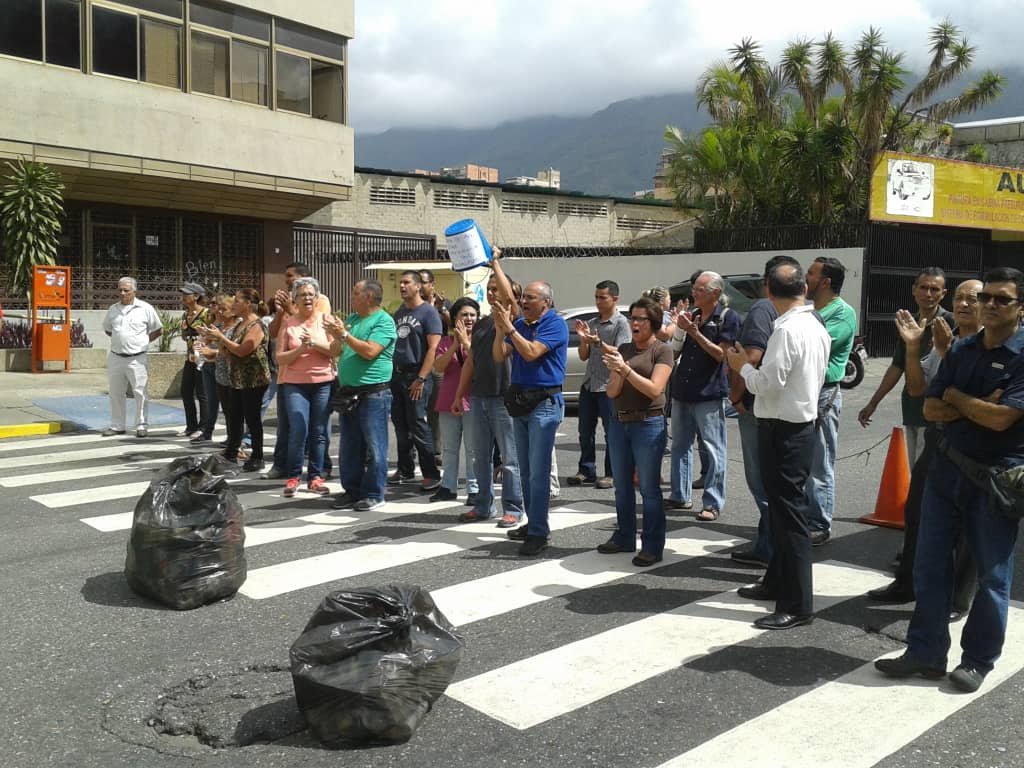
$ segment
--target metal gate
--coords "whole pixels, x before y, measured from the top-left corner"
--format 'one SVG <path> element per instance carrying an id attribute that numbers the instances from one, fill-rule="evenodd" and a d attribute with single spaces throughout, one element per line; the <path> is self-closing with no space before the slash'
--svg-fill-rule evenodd
<path id="1" fill-rule="evenodd" d="M 949 309 L 957 286 L 965 279 L 979 278 L 982 273 L 986 250 L 990 235 L 987 230 L 970 230 L 935 227 L 898 226 L 873 224 L 868 229 L 863 296 L 862 325 L 869 354 L 873 356 L 890 356 L 894 352 L 897 338 L 894 322 L 895 312 L 899 309 L 917 310 L 912 297 L 912 287 L 919 270 L 936 265 L 945 271 L 947 293 L 942 305 Z"/>
<path id="2" fill-rule="evenodd" d="M 293 246 L 295 260 L 307 264 L 320 283 L 322 292 L 331 298 L 337 310 L 346 313 L 350 311 L 349 300 L 352 286 L 361 279 L 375 278 L 375 272 L 366 269 L 367 265 L 385 262 L 426 262 L 435 260 L 436 238 L 429 235 L 359 231 L 354 229 L 327 227 L 310 227 L 298 225 L 293 228 Z"/>

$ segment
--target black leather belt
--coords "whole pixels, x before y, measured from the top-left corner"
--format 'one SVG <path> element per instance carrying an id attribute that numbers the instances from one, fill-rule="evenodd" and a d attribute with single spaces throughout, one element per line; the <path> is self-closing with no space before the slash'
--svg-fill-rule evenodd
<path id="1" fill-rule="evenodd" d="M 649 418 L 664 415 L 664 408 L 653 408 L 645 410 L 620 410 L 616 411 L 616 420 L 622 423 L 633 423 L 643 421 Z"/>
<path id="2" fill-rule="evenodd" d="M 111 352 L 115 355 L 124 358 L 131 358 L 136 357 L 140 355 L 145 354 L 144 352 L 140 352 L 131 354 L 115 352 Z"/>

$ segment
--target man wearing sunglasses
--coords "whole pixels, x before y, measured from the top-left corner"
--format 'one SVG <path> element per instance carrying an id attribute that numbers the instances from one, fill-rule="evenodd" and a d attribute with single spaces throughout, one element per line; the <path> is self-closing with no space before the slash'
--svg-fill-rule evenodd
<path id="1" fill-rule="evenodd" d="M 1000 655 L 1005 637 L 1018 520 L 1000 512 L 991 494 L 991 479 L 986 485 L 984 469 L 1004 470 L 1024 464 L 1024 331 L 1019 330 L 1024 294 L 1024 273 L 1014 268 L 998 268 L 984 275 L 984 288 L 978 294 L 983 330 L 954 344 L 929 387 L 923 413 L 931 421 L 946 425 L 926 481 L 914 573 L 915 610 L 909 627 L 907 651 L 899 658 L 878 660 L 874 666 L 889 677 L 939 679 L 945 676 L 950 641 L 948 614 L 953 585 L 952 552 L 958 534 L 962 529 L 976 561 L 979 586 L 962 635 L 962 661 L 948 677 L 958 691 L 976 692 Z"/>

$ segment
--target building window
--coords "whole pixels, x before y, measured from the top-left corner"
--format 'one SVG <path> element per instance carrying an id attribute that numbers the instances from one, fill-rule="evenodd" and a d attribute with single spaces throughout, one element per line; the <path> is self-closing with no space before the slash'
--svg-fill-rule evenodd
<path id="1" fill-rule="evenodd" d="M 114 0 L 118 3 L 136 8 L 140 10 L 153 12 L 178 19 L 182 19 L 182 0 Z"/>
<path id="2" fill-rule="evenodd" d="M 142 70 L 141 79 L 146 82 L 172 87 L 180 89 L 180 38 L 181 32 L 180 27 L 148 19 L 140 19 L 141 43 L 141 55 L 140 59 Z"/>
<path id="3" fill-rule="evenodd" d="M 191 50 L 191 87 L 193 91 L 224 97 L 228 97 L 228 79 L 229 39 L 221 37 L 193 32 Z"/>
<path id="4" fill-rule="evenodd" d="M 608 206 L 604 204 L 592 203 L 572 203 L 560 202 L 558 205 L 558 215 L 563 216 L 586 217 L 607 217 L 608 213 Z"/>
<path id="5" fill-rule="evenodd" d="M 503 198 L 501 202 L 501 208 L 502 212 L 530 214 L 547 214 L 548 210 L 548 204 L 544 201 L 514 199 L 510 198 Z"/>
<path id="6" fill-rule="evenodd" d="M 278 21 L 276 24 L 275 41 L 277 45 L 302 51 L 321 57 L 334 60 L 340 62 L 344 62 L 345 39 L 341 36 L 324 31 L 287 21 Z"/>
<path id="7" fill-rule="evenodd" d="M 96 6 L 92 13 L 93 39 L 93 70 L 99 73 L 134 79 L 138 79 L 138 46 L 137 17 L 132 14 Z"/>
<path id="8" fill-rule="evenodd" d="M 231 40 L 231 98 L 264 106 L 268 106 L 269 72 L 269 54 L 266 47 L 251 44 L 237 40 Z"/>
<path id="9" fill-rule="evenodd" d="M 261 14 L 210 0 L 193 0 L 190 4 L 190 23 L 201 25 L 269 43 L 270 39 L 270 18 Z"/>
<path id="10" fill-rule="evenodd" d="M 375 185 L 370 187 L 369 200 L 371 205 L 388 205 L 415 206 L 416 202 L 416 198 L 415 189 Z"/>
<path id="11" fill-rule="evenodd" d="M 311 63 L 312 79 L 312 116 L 319 119 L 323 119 L 339 123 L 344 122 L 344 88 L 342 67 L 338 65 L 313 59 Z"/>
<path id="12" fill-rule="evenodd" d="M 81 65 L 81 41 L 80 36 L 81 14 L 81 0 L 46 0 L 45 7 L 46 62 L 53 64 L 80 69 Z"/>
<path id="13" fill-rule="evenodd" d="M 276 57 L 276 104 L 277 108 L 309 115 L 311 110 L 310 79 L 310 59 L 282 52 L 277 52 Z"/>
<path id="14" fill-rule="evenodd" d="M 0 53 L 27 59 L 43 61 L 42 8 L 41 0 L 4 0 L 3 22 L 0 26 Z"/>
<path id="15" fill-rule="evenodd" d="M 474 210 L 489 210 L 490 195 L 486 193 L 453 190 L 447 189 L 435 189 L 433 195 L 433 206 L 439 208 L 458 208 Z"/>

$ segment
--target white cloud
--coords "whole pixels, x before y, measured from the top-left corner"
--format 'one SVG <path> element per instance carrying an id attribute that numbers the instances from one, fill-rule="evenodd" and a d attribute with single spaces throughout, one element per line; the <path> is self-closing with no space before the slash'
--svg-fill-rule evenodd
<path id="1" fill-rule="evenodd" d="M 977 68 L 1017 63 L 1015 35 L 1024 22 L 1024 4 L 1017 0 L 977 0 L 969 4 L 947 0 L 865 0 L 844 4 L 807 0 L 709 2 L 700 0 L 362 0 L 356 6 L 357 37 L 350 45 L 350 114 L 357 131 L 376 131 L 395 126 L 441 126 L 480 127 L 528 116 L 590 113 L 623 98 L 691 90 L 701 71 L 746 36 L 759 41 L 769 58 L 775 58 L 786 42 L 801 37 L 819 39 L 829 30 L 850 46 L 870 25 L 881 29 L 892 48 L 907 52 L 907 66 L 921 68 L 927 64 L 927 30 L 949 15 L 979 49 Z"/>

